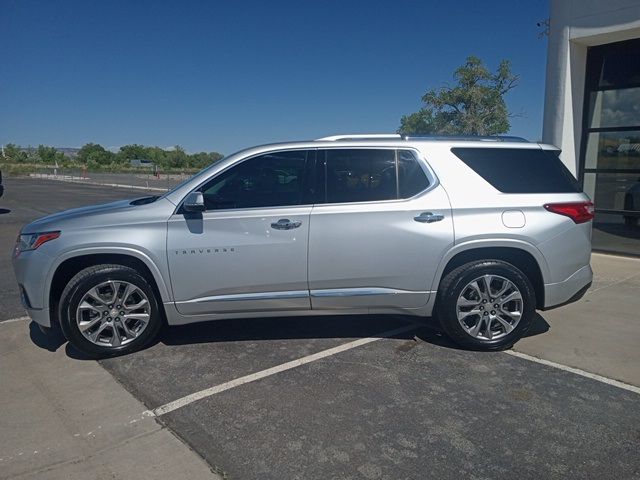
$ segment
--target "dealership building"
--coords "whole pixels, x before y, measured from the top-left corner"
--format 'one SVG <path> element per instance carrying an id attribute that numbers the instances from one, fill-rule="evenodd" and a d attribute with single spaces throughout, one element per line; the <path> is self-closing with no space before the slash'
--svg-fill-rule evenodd
<path id="1" fill-rule="evenodd" d="M 562 148 L 561 158 L 582 184 L 585 192 L 593 199 L 596 207 L 593 235 L 593 249 L 640 256 L 640 0 L 551 0 L 543 134 L 543 141 Z"/>

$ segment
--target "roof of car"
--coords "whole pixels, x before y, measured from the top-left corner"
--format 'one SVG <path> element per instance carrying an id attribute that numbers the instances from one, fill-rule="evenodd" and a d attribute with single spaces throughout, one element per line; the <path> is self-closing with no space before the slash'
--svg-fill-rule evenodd
<path id="1" fill-rule="evenodd" d="M 424 135 L 376 134 L 343 134 L 324 137 L 309 141 L 301 141 L 281 142 L 256 146 L 242 152 L 254 152 L 280 148 L 285 149 L 324 147 L 348 147 L 359 148 L 381 146 L 388 146 L 398 148 L 402 145 L 423 145 L 428 144 L 448 147 L 493 148 L 519 148 L 530 149 L 541 148 L 547 150 L 558 150 L 556 146 L 531 142 L 521 137 L 509 136 L 490 136 Z"/>

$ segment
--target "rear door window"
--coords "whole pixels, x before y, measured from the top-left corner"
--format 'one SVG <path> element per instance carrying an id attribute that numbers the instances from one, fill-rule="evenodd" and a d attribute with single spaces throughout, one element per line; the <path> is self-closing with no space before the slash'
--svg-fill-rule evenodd
<path id="1" fill-rule="evenodd" d="M 416 195 L 427 188 L 429 184 L 428 178 L 412 151 L 404 150 L 398 150 L 398 179 L 399 197 L 405 199 Z"/>
<path id="2" fill-rule="evenodd" d="M 495 148 L 475 148 L 457 147 L 450 149 L 457 157 L 499 191 L 505 193 L 574 193 L 583 191 L 576 179 L 559 159 L 559 152 L 539 149 Z"/>
<path id="3" fill-rule="evenodd" d="M 397 199 L 395 150 L 377 149 L 331 149 L 320 152 L 320 163 L 324 154 L 326 169 L 326 203 L 364 202 Z"/>
<path id="4" fill-rule="evenodd" d="M 314 203 L 336 203 L 369 202 L 410 198 L 427 189 L 431 183 L 414 153 L 409 150 L 379 149 L 328 149 L 318 151 L 315 175 L 318 188 Z"/>

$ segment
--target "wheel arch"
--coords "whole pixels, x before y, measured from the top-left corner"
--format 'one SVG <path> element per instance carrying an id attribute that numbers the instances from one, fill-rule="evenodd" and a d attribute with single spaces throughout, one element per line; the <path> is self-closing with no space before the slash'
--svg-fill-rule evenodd
<path id="1" fill-rule="evenodd" d="M 544 307 L 545 298 L 544 289 L 544 279 L 547 272 L 547 265 L 541 253 L 531 245 L 519 242 L 507 242 L 498 245 L 476 244 L 463 245 L 449 252 L 441 262 L 433 290 L 438 291 L 441 280 L 452 270 L 466 263 L 479 260 L 500 260 L 510 263 L 523 272 L 529 279 L 533 285 L 536 297 L 536 308 L 540 309 Z"/>
<path id="2" fill-rule="evenodd" d="M 134 269 L 146 278 L 158 298 L 158 303 L 164 316 L 164 302 L 169 301 L 169 293 L 159 270 L 149 258 L 139 252 L 125 251 L 98 252 L 88 251 L 76 252 L 61 259 L 53 270 L 47 283 L 47 302 L 51 321 L 58 323 L 58 304 L 63 290 L 72 277 L 82 270 L 88 267 L 101 264 L 114 264 L 126 266 Z"/>

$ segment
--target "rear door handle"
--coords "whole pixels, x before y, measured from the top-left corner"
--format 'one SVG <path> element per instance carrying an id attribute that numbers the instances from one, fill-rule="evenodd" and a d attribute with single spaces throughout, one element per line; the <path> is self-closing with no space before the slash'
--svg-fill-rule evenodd
<path id="1" fill-rule="evenodd" d="M 289 230 L 294 229 L 300 227 L 302 222 L 298 221 L 291 221 L 288 219 L 279 219 L 277 222 L 271 223 L 271 227 L 275 229 L 282 230 Z"/>
<path id="2" fill-rule="evenodd" d="M 431 212 L 422 212 L 421 214 L 415 217 L 414 218 L 415 221 L 422 223 L 432 223 L 440 221 L 444 219 L 444 215 L 440 214 L 435 214 Z"/>

